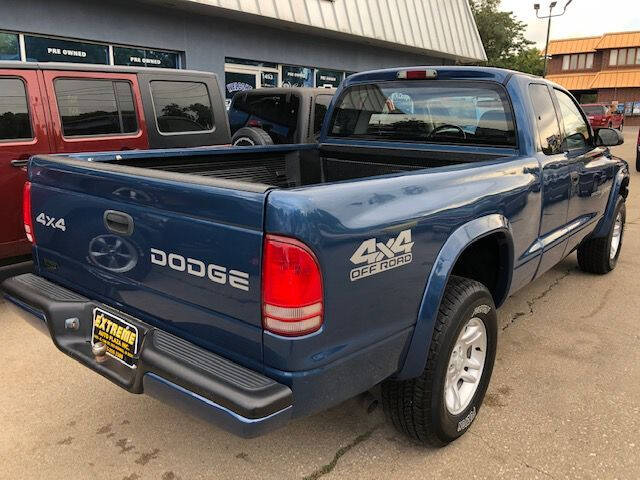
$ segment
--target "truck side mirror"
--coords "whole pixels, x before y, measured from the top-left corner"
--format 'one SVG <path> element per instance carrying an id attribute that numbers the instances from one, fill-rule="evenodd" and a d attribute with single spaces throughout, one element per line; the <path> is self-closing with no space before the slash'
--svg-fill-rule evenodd
<path id="1" fill-rule="evenodd" d="M 599 128 L 595 133 L 595 140 L 596 146 L 615 146 L 620 145 L 624 143 L 624 138 L 621 132 L 617 130 L 610 128 Z"/>

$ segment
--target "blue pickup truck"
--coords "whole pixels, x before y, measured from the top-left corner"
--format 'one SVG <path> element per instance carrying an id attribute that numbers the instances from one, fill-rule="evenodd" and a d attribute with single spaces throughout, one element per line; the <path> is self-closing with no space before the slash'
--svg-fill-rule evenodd
<path id="1" fill-rule="evenodd" d="M 537 77 L 498 69 L 470 67 L 416 67 L 365 72 L 348 77 L 336 94 L 326 116 L 318 144 L 212 149 L 184 149 L 61 156 L 37 155 L 30 160 L 24 195 L 24 225 L 33 247 L 36 273 L 9 278 L 2 286 L 6 300 L 36 326 L 48 332 L 57 348 L 129 392 L 150 394 L 196 413 L 241 436 L 256 436 L 298 418 L 327 408 L 379 385 L 385 413 L 399 430 L 421 443 L 444 446 L 464 433 L 476 418 L 488 385 L 496 353 L 497 309 L 509 295 L 533 281 L 576 249 L 580 268 L 601 275 L 614 269 L 621 250 L 629 181 L 628 165 L 606 148 L 623 142 L 618 132 L 604 128 L 594 134 L 574 98 L 561 87 Z"/>

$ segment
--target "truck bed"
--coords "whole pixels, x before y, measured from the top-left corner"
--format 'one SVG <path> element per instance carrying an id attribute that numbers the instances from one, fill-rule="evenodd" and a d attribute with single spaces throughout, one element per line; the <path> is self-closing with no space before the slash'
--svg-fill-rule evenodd
<path id="1" fill-rule="evenodd" d="M 118 155 L 111 159 L 101 156 L 100 160 L 106 160 L 119 165 L 249 183 L 281 188 L 289 188 L 384 175 L 408 171 L 491 160 L 511 155 L 512 151 L 502 154 L 498 153 L 449 151 L 426 151 L 356 147 L 326 146 L 310 148 L 297 148 L 301 146 L 262 148 L 258 151 L 254 148 L 214 149 L 208 151 L 194 151 L 190 154 L 177 156 L 170 152 L 139 156 L 134 154 Z"/>

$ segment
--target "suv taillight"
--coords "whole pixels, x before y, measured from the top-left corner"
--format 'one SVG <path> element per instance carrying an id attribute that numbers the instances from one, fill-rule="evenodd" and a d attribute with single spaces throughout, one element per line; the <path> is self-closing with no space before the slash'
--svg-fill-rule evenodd
<path id="1" fill-rule="evenodd" d="M 300 336 L 316 331 L 323 325 L 323 290 L 321 273 L 316 257 L 308 247 L 299 241 L 285 237 L 267 235 L 264 244 L 262 278 L 262 299 L 263 325 L 266 330 L 280 335 L 291 336 Z"/>
<path id="2" fill-rule="evenodd" d="M 27 239 L 33 244 L 35 244 L 35 239 L 32 219 L 31 208 L 31 183 L 27 181 L 23 187 L 23 218 L 24 228 L 26 235 Z"/>

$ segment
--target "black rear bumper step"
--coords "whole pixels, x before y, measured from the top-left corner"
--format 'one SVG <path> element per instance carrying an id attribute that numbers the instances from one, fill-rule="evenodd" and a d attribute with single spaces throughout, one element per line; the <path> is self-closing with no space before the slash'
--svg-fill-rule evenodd
<path id="1" fill-rule="evenodd" d="M 6 298 L 23 310 L 41 319 L 42 325 L 60 350 L 132 393 L 143 393 L 144 374 L 152 373 L 231 411 L 246 419 L 261 419 L 282 411 L 292 405 L 292 392 L 289 387 L 184 340 L 141 321 L 125 313 L 87 298 L 37 275 L 30 273 L 8 278 L 1 285 Z M 103 363 L 97 363 L 91 351 L 91 339 L 93 311 L 96 307 L 110 311 L 138 327 L 143 336 L 136 369 L 132 369 L 112 359 Z M 65 319 L 79 318 L 79 330 L 65 328 Z"/>

